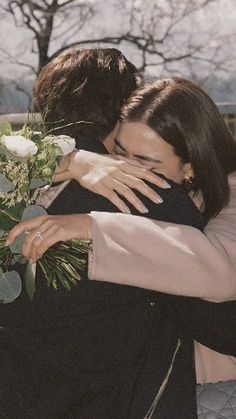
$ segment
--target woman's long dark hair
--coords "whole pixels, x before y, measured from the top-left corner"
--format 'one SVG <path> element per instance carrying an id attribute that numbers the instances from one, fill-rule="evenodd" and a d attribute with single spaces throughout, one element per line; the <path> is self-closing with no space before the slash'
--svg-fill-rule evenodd
<path id="1" fill-rule="evenodd" d="M 200 87 L 185 79 L 176 77 L 160 80 L 137 90 L 131 97 L 123 110 L 123 120 L 133 122 L 143 122 L 151 128 L 168 143 L 173 146 L 175 152 L 181 159 L 183 163 L 191 162 L 194 173 L 194 178 L 191 190 L 196 191 L 201 190 L 205 206 L 204 214 L 208 218 L 216 216 L 222 208 L 226 206 L 229 200 L 229 193 L 228 175 L 236 170 L 236 142 L 227 128 L 217 107 L 211 99 Z"/>

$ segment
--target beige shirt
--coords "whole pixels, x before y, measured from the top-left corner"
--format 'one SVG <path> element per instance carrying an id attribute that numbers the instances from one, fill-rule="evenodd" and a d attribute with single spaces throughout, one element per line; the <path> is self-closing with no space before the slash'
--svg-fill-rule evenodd
<path id="1" fill-rule="evenodd" d="M 199 297 L 211 301 L 219 302 L 236 299 L 236 174 L 235 172 L 229 176 L 231 194 L 228 206 L 220 212 L 217 217 L 209 221 L 204 234 L 192 227 L 156 221 L 126 214 L 118 214 L 92 212 L 93 224 L 93 256 L 89 274 L 90 279 L 131 285 L 154 290 L 171 294 Z M 234 358 L 218 354 L 196 343 L 196 357 L 198 382 L 213 382 L 230 379 L 236 379 L 236 363 Z"/>

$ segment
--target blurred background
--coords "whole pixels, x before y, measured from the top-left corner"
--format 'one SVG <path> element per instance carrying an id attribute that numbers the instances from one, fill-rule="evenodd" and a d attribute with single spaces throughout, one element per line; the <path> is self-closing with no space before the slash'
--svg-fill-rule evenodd
<path id="1" fill-rule="evenodd" d="M 0 50 L 0 114 L 26 112 L 30 109 L 34 82 L 41 68 L 59 53 L 73 46 L 88 47 L 114 47 L 120 49 L 143 73 L 146 80 L 171 75 L 181 75 L 199 83 L 218 104 L 231 130 L 235 133 L 236 125 L 236 4 L 236 0 L 62 0 L 17 0 L 11 1 L 1 0 L 0 9 L 1 27 Z"/>

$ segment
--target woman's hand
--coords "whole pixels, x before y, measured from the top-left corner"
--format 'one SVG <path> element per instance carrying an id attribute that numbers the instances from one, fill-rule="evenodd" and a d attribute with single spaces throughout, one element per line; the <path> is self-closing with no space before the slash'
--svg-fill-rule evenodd
<path id="1" fill-rule="evenodd" d="M 74 179 L 79 182 L 82 186 L 94 192 L 103 196 L 109 200 L 121 211 L 126 213 L 131 211 L 124 202 L 121 197 L 123 197 L 135 207 L 139 211 L 144 214 L 148 210 L 135 194 L 132 189 L 134 189 L 146 196 L 155 203 L 163 202 L 159 195 L 148 186 L 144 181 L 148 181 L 162 188 L 169 187 L 168 183 L 157 175 L 152 172 L 139 162 L 135 160 L 130 160 L 121 156 L 101 155 L 82 150 L 75 152 L 71 154 L 67 170 L 59 172 L 55 175 L 54 180 L 56 182 L 62 181 L 70 179 Z M 63 163 L 66 167 L 66 162 Z"/>
<path id="2" fill-rule="evenodd" d="M 91 239 L 92 235 L 92 220 L 90 216 L 86 214 L 76 215 L 48 215 L 34 218 L 20 223 L 11 230 L 8 236 L 7 245 L 13 244 L 16 238 L 23 233 L 27 231 L 27 236 L 23 245 L 22 254 L 34 262 L 42 256 L 49 247 L 60 241 L 65 241 L 77 238 L 87 240 Z"/>

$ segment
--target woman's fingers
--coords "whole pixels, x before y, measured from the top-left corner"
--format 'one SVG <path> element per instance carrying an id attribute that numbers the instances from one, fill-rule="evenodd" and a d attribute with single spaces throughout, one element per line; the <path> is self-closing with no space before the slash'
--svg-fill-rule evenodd
<path id="1" fill-rule="evenodd" d="M 161 197 L 149 186 L 140 178 L 134 175 L 125 172 L 125 166 L 129 165 L 123 162 L 119 162 L 122 166 L 117 165 L 107 168 L 108 167 L 98 169 L 94 168 L 94 170 L 86 174 L 80 181 L 81 185 L 90 190 L 105 197 L 117 207 L 121 211 L 125 213 L 130 212 L 126 203 L 122 200 L 122 196 L 140 212 L 144 213 L 148 211 L 142 201 L 138 198 L 133 190 L 137 190 L 143 195 L 147 197 L 152 201 L 157 204 L 162 202 Z M 147 175 L 142 171 L 147 169 L 135 168 L 133 167 L 132 171 L 137 174 L 137 169 L 140 170 L 139 177 Z"/>
<path id="2" fill-rule="evenodd" d="M 129 186 L 113 178 L 114 179 L 107 179 L 108 185 L 108 189 L 113 189 L 113 194 L 115 190 L 115 192 L 118 197 L 117 193 L 121 196 L 122 196 L 130 203 L 140 212 L 142 213 L 146 213 L 149 211 L 148 210 L 141 200 L 139 199 Z M 121 212 L 131 212 L 126 210 L 124 211 Z"/>
<path id="3" fill-rule="evenodd" d="M 48 235 L 48 231 L 52 228 L 52 222 L 51 220 L 48 216 L 46 220 L 39 225 L 37 225 L 37 228 L 30 230 L 23 244 L 22 250 L 22 254 L 26 257 L 32 259 L 34 262 L 37 252 L 38 248 Z"/>
<path id="4" fill-rule="evenodd" d="M 20 234 L 27 232 L 27 234 L 23 244 L 22 253 L 25 257 L 32 259 L 34 262 L 44 254 L 49 247 L 60 241 L 66 241 L 74 238 L 88 240 L 92 239 L 92 221 L 89 214 L 72 214 L 68 215 L 54 215 L 56 216 L 49 215 L 38 217 L 31 220 L 22 222 L 12 229 L 8 236 L 7 245 L 11 245 Z"/>
<path id="5" fill-rule="evenodd" d="M 116 206 L 121 212 L 126 213 L 130 213 L 130 210 L 121 197 L 122 196 L 141 213 L 147 213 L 148 210 L 141 200 L 135 194 L 130 187 L 129 187 L 124 183 L 120 182 L 114 178 L 106 178 L 100 186 L 95 192 L 98 193 L 106 198 Z M 150 187 L 150 191 L 145 191 L 145 187 L 140 186 L 139 190 L 145 192 L 153 201 L 158 203 L 162 202 L 158 195 L 152 195 L 152 191 Z"/>
<path id="6" fill-rule="evenodd" d="M 23 254 L 34 262 L 38 259 L 42 257 L 45 252 L 54 244 L 61 240 L 57 236 L 57 229 L 56 225 L 53 225 L 49 228 L 39 236 L 37 236 L 37 232 L 32 232 L 33 238 L 30 242 L 25 242 L 23 249 Z"/>
<path id="7" fill-rule="evenodd" d="M 168 182 L 150 170 L 151 168 L 146 167 L 145 168 L 143 164 L 136 160 L 132 160 L 127 158 L 123 156 L 116 156 L 117 160 L 121 161 L 121 163 L 120 170 L 126 173 L 126 174 L 133 175 L 134 177 L 148 181 L 163 189 L 170 188 L 170 186 Z M 126 164 L 123 163 L 125 162 Z"/>
<path id="8" fill-rule="evenodd" d="M 43 222 L 47 217 L 47 214 L 46 216 L 42 216 L 33 218 L 33 219 L 22 222 L 18 224 L 9 232 L 6 244 L 9 245 L 13 244 L 16 238 L 27 230 L 27 232 L 33 229 L 37 229 Z"/>
<path id="9" fill-rule="evenodd" d="M 109 178 L 110 185 L 109 186 L 114 188 L 117 192 L 124 196 L 128 201 L 138 209 L 136 204 L 134 205 L 135 202 L 140 205 L 141 202 L 139 198 L 133 193 L 131 189 L 135 189 L 143 195 L 147 197 L 155 203 L 159 203 L 163 202 L 162 198 L 150 187 L 143 181 L 139 178 L 132 175 L 128 175 L 125 173 L 118 171 L 114 171 L 113 178 Z M 117 189 L 115 181 L 116 179 L 119 183 L 119 187 Z"/>
<path id="10" fill-rule="evenodd" d="M 115 155 L 100 155 L 82 150 L 78 150 L 71 158 L 68 174 L 69 178 L 72 178 L 79 182 L 82 186 L 92 191 L 105 197 L 113 203 L 117 208 L 123 212 L 130 212 L 127 206 L 122 199 L 123 195 L 138 211 L 142 212 L 146 211 L 145 207 L 140 200 L 131 189 L 135 189 L 151 200 L 156 203 L 162 202 L 161 197 L 144 182 L 147 181 L 162 188 L 167 188 L 171 186 L 162 178 L 151 171 L 152 166 L 143 164 L 137 160 Z M 121 184 L 125 185 L 122 188 Z"/>
<path id="11" fill-rule="evenodd" d="M 102 183 L 99 188 L 95 192 L 106 198 L 123 213 L 130 213 L 130 209 L 128 207 L 125 203 L 111 187 L 106 186 L 106 184 L 104 183 Z"/>

